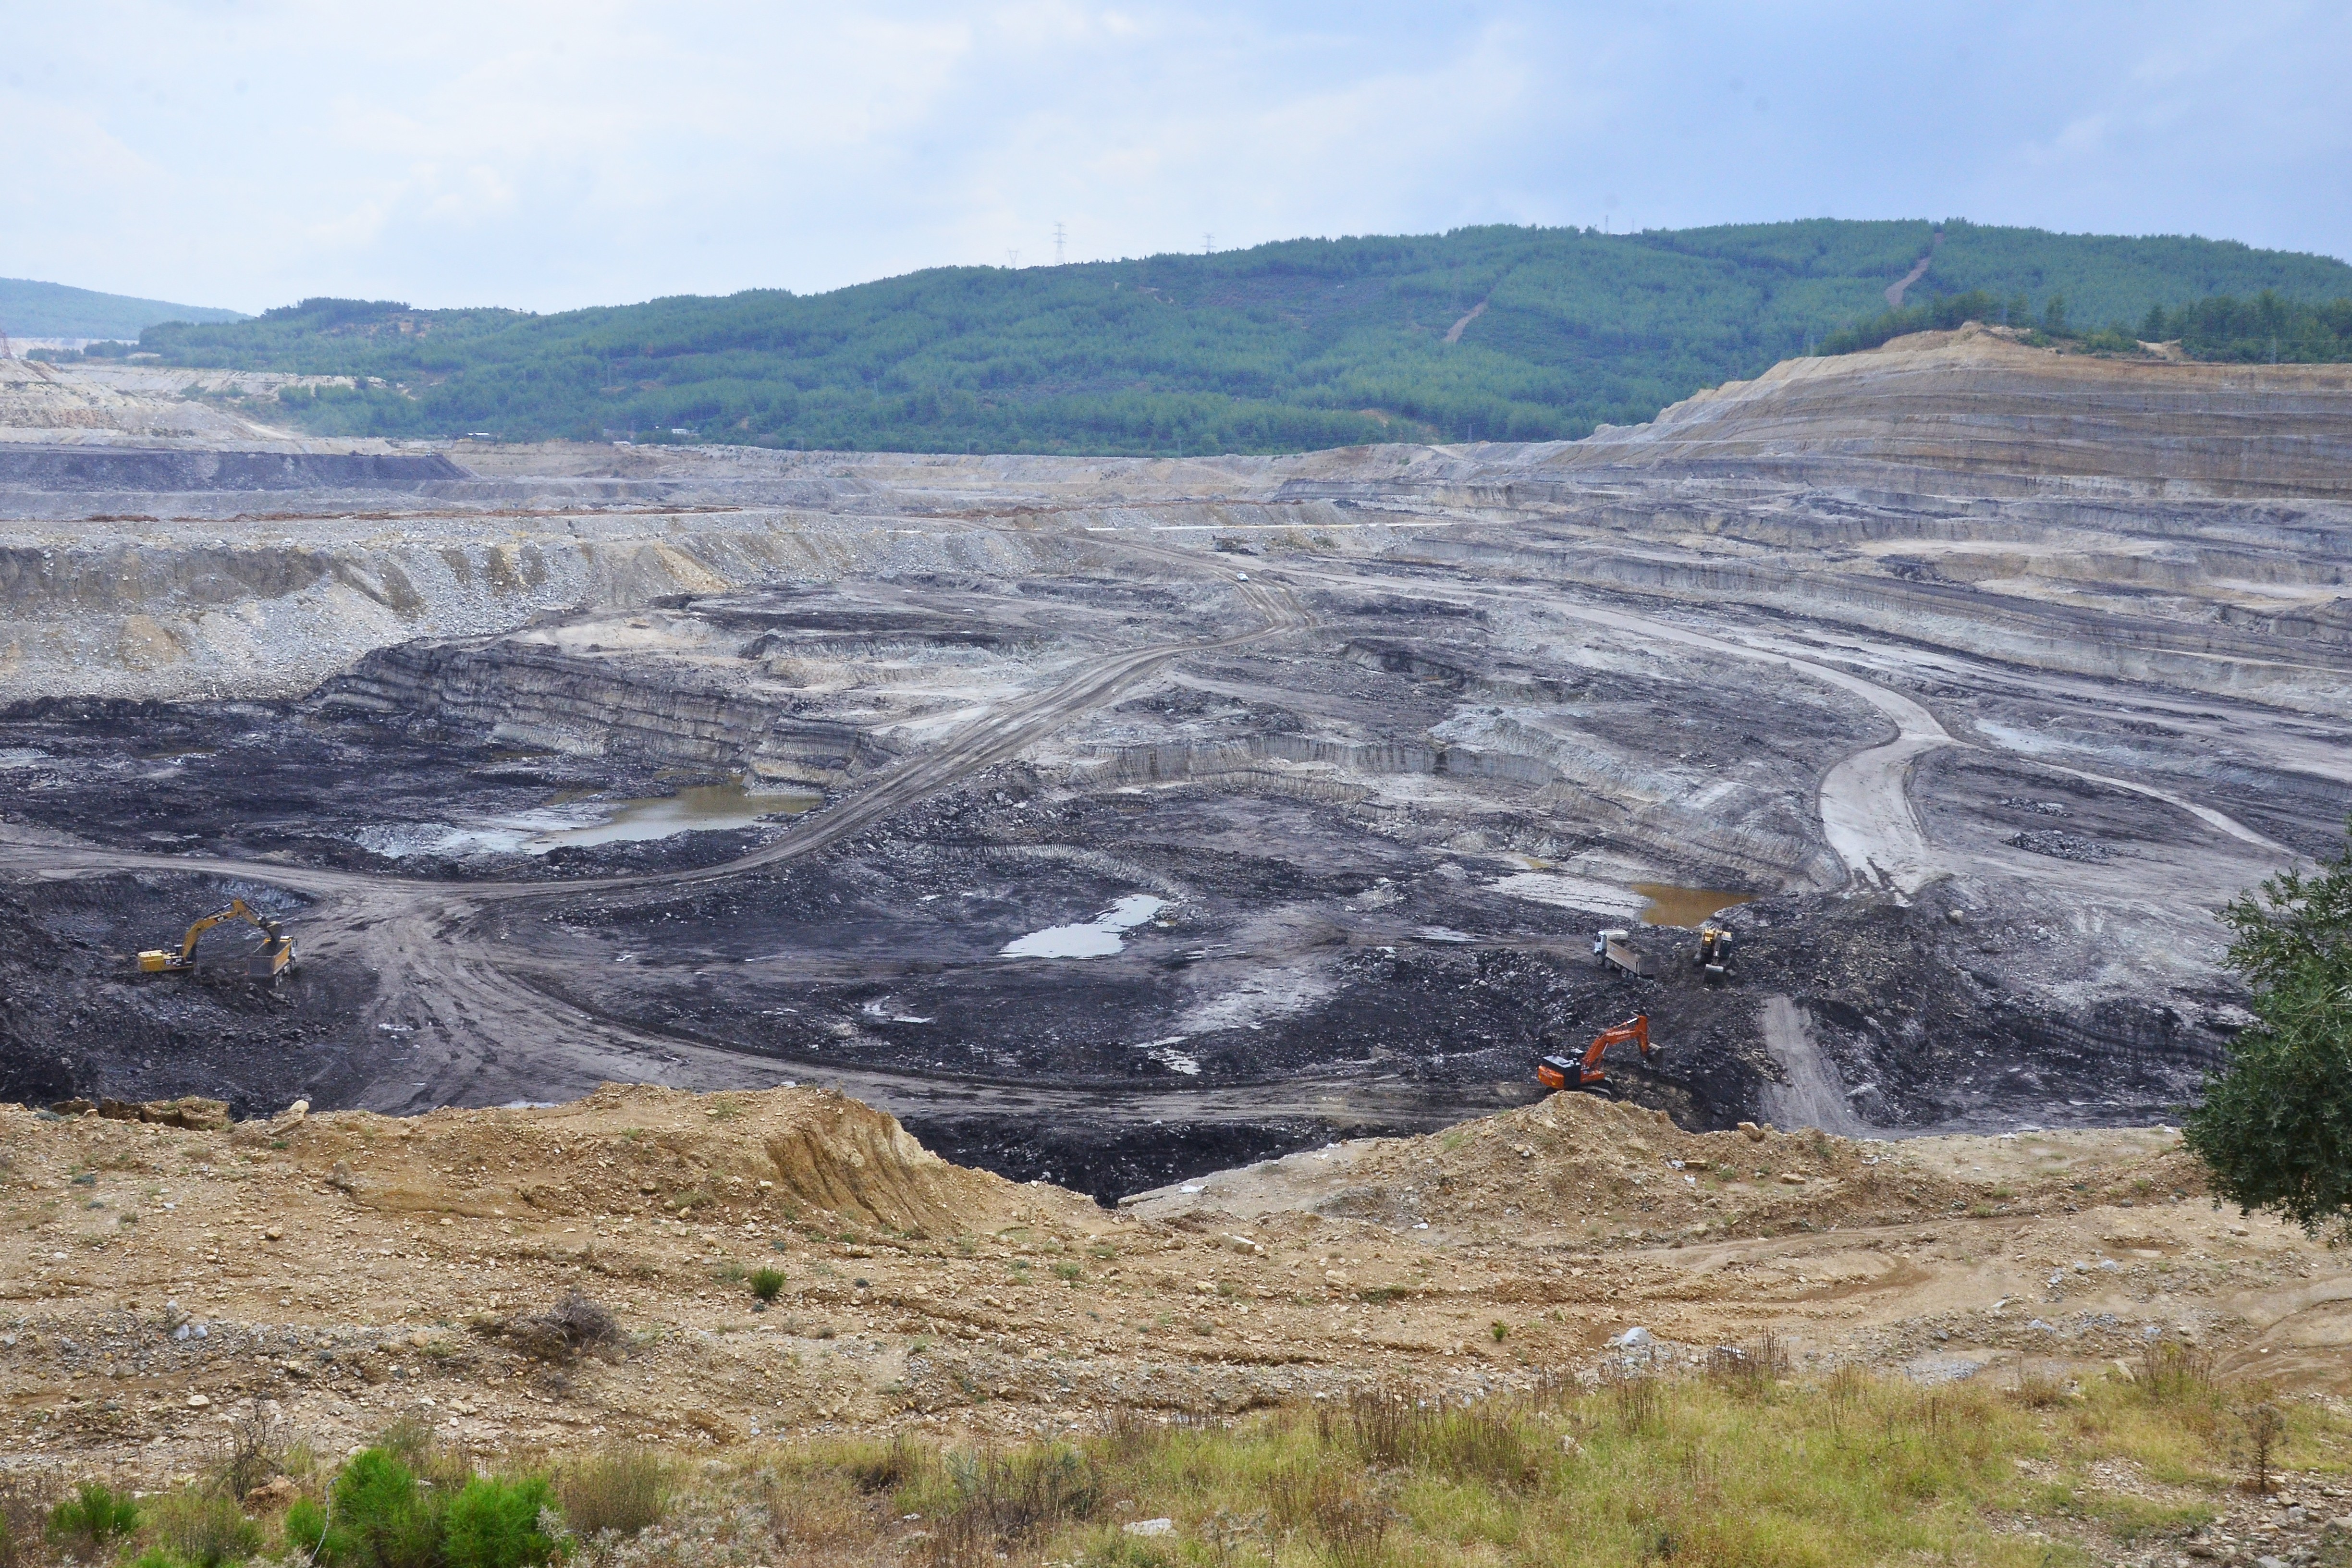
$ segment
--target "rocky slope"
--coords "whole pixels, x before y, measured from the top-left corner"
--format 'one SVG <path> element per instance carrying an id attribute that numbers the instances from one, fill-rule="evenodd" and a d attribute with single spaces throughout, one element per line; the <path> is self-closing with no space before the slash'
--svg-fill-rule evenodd
<path id="1" fill-rule="evenodd" d="M 368 650 L 419 637 L 499 633 L 558 609 L 634 608 L 661 595 L 877 574 L 1030 572 L 1056 542 L 1109 533 L 1200 546 L 1222 536 L 1410 559 L 1696 603 L 1728 603 L 1905 632 L 1969 651 L 2085 673 L 2342 707 L 2342 652 L 2352 641 L 2343 563 L 2352 544 L 2352 378 L 2337 367 L 2230 367 L 2100 359 L 2032 349 L 1974 326 L 1899 341 L 1872 353 L 1794 362 L 1674 405 L 1651 424 L 1565 445 L 1371 447 L 1270 459 L 1100 460 L 454 444 L 304 479 L 235 478 L 234 452 L 291 450 L 282 433 L 242 426 L 138 368 L 0 366 L 0 435 L 56 453 L 61 432 L 100 430 L 154 447 L 215 454 L 200 476 L 183 459 L 146 476 L 1 477 L 0 593 L 13 626 L 4 657 L 14 689 L 31 694 L 284 695 L 306 689 Z"/>
<path id="2" fill-rule="evenodd" d="M 2341 366 L 2254 366 L 2086 356 L 2023 346 L 2011 331 L 1971 323 L 1957 331 L 1915 333 L 1866 353 L 1784 362 L 1753 382 L 1730 383 L 1674 405 L 1643 426 L 1605 428 L 1587 441 L 1552 449 L 1533 467 L 1713 469 L 1816 480 L 1874 469 L 1988 479 L 2094 479 L 2157 495 L 2352 497 L 2352 371 Z"/>
<path id="3" fill-rule="evenodd" d="M 273 392 L 279 385 L 325 384 L 349 386 L 348 378 L 310 377 L 267 373 L 169 370 L 142 365 L 53 365 L 38 361 L 0 358 L 0 453 L 9 445 L 103 448 L 184 446 L 203 449 L 299 453 L 383 453 L 390 447 L 375 439 L 320 441 L 263 424 L 205 399 L 207 395 Z"/>

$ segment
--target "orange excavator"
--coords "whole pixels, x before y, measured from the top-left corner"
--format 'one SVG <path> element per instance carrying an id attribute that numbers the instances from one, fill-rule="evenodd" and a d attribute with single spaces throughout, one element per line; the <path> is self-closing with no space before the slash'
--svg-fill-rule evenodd
<path id="1" fill-rule="evenodd" d="M 260 916 L 239 897 L 226 910 L 199 919 L 189 927 L 180 950 L 146 950 L 137 955 L 141 973 L 186 973 L 195 970 L 194 953 L 199 939 L 213 927 L 233 920 L 243 920 L 260 929 L 264 938 L 262 948 L 246 957 L 244 967 L 247 977 L 277 982 L 291 966 L 295 958 L 292 939 L 284 933 L 278 921 Z"/>
<path id="2" fill-rule="evenodd" d="M 1635 1043 L 1644 1061 L 1654 1053 L 1646 1014 L 1640 1014 L 1598 1034 L 1579 1060 L 1557 1055 L 1541 1058 L 1536 1073 L 1539 1080 L 1549 1089 L 1586 1089 L 1606 1080 L 1601 1063 L 1608 1047 L 1626 1042 Z"/>

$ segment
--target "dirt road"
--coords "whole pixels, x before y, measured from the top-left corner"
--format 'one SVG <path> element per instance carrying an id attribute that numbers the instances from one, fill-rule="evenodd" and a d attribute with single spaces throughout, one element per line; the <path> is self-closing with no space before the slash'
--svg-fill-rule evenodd
<path id="1" fill-rule="evenodd" d="M 1783 1129 L 1815 1128 L 1843 1136 L 1858 1138 L 1873 1136 L 1876 1131 L 1854 1114 L 1835 1069 L 1824 1059 L 1804 1015 L 1790 997 L 1775 994 L 1765 999 L 1759 1011 L 1762 1034 L 1769 1050 L 1787 1079 L 1785 1085 L 1769 1086 L 1763 1092 L 1763 1109 L 1770 1124 Z"/>
<path id="2" fill-rule="evenodd" d="M 833 1086 L 901 1116 L 1082 1117 L 1091 1122 L 1242 1122 L 1292 1116 L 1338 1125 L 1432 1126 L 1490 1111 L 1534 1090 L 1486 1081 L 1443 1089 L 1425 1081 L 1343 1074 L 1210 1088 L 1150 1084 L 1084 1089 L 1013 1082 L 966 1070 L 899 1071 L 751 1051 L 672 1017 L 624 1017 L 599 1011 L 574 956 L 506 945 L 493 913 L 523 903 L 554 908 L 713 884 L 822 854 L 992 765 L 1026 753 L 1073 719 L 1117 701 L 1181 658 L 1232 650 L 1312 625 L 1291 584 L 1381 598 L 1402 593 L 1476 605 L 1479 589 L 1329 560 L 1278 565 L 1097 535 L 1090 543 L 1223 584 L 1253 612 L 1257 624 L 1222 637 L 1157 642 L 1099 659 L 1018 700 L 1003 703 L 748 855 L 709 867 L 572 880 L 449 883 L 248 859 L 116 851 L 18 837 L 0 842 L 8 867 L 51 879 L 123 871 L 211 874 L 276 884 L 317 900 L 299 924 L 303 954 L 376 979 L 364 1026 L 388 1055 L 361 1102 L 382 1111 L 572 1097 L 610 1079 L 709 1089 L 800 1082 Z M 1911 764 L 1922 752 L 1958 743 L 1923 706 L 1885 682 L 1785 644 L 1706 630 L 1621 608 L 1555 601 L 1556 612 L 1635 644 L 1674 643 L 1830 686 L 1857 699 L 1891 723 L 1895 735 L 1831 762 L 1818 787 L 1822 831 L 1847 868 L 1847 886 L 1903 899 L 1940 872 L 1908 795 Z M 1376 917 L 1350 916 L 1348 942 L 1411 942 L 1412 930 L 1384 931 Z M 2160 797 L 2256 845 L 2270 842 L 2207 807 L 2168 795 Z M 1499 936 L 1474 946 L 1520 945 Z"/>
<path id="3" fill-rule="evenodd" d="M 1513 1098 L 1490 1092 L 1433 1095 L 1426 1085 L 1360 1080 L 1198 1089 L 1065 1090 L 930 1073 L 903 1073 L 757 1058 L 728 1045 L 602 1016 L 533 983 L 535 964 L 505 954 L 478 933 L 477 919 L 493 906 L 714 882 L 814 855 L 1025 748 L 1181 657 L 1226 650 L 1307 626 L 1311 620 L 1290 590 L 1214 559 L 1139 545 L 1135 548 L 1232 581 L 1262 624 L 1227 637 L 1149 645 L 1097 663 L 1024 700 L 988 714 L 753 853 L 710 868 L 578 880 L 461 885 L 208 857 L 165 856 L 36 842 L 25 835 L 0 840 L 11 869 L 53 879 L 118 871 L 208 873 L 286 887 L 317 900 L 300 923 L 301 950 L 310 960 L 344 962 L 378 978 L 369 1024 L 405 1051 L 413 1068 L 379 1078 L 366 1108 L 388 1111 L 585 1094 L 605 1080 L 695 1088 L 819 1082 L 899 1115 L 985 1109 L 993 1114 L 1084 1115 L 1097 1121 L 1253 1121 L 1288 1114 L 1332 1122 L 1433 1126 L 1493 1110 Z"/>

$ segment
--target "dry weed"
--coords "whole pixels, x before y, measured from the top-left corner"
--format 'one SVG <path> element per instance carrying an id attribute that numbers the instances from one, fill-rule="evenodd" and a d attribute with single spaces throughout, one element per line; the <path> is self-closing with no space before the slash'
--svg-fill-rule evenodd
<path id="1" fill-rule="evenodd" d="M 2210 1353 L 2178 1342 L 2160 1340 L 2144 1340 L 2135 1383 L 2142 1394 L 2153 1402 L 2171 1405 L 2200 1403 L 2211 1399 L 2216 1386 L 2214 1362 Z"/>
<path id="2" fill-rule="evenodd" d="M 2050 1372 L 2047 1367 L 2021 1359 L 2015 1366 L 2011 1386 L 2006 1391 L 2012 1402 L 2030 1409 L 2048 1409 L 2065 1404 L 2070 1396 L 2063 1378 Z"/>
<path id="3" fill-rule="evenodd" d="M 1769 1394 L 1777 1382 L 1790 1372 L 1790 1363 L 1787 1350 L 1775 1332 L 1768 1331 L 1750 1346 L 1716 1346 L 1709 1353 L 1705 1370 L 1707 1378 L 1736 1396 L 1756 1401 Z"/>
<path id="4" fill-rule="evenodd" d="M 211 1474 L 212 1487 L 222 1495 L 239 1500 L 289 1470 L 289 1458 L 296 1445 L 291 1425 L 271 1414 L 257 1396 L 246 1411 L 233 1418 L 220 1443 L 220 1457 Z"/>
<path id="5" fill-rule="evenodd" d="M 493 1323 L 490 1330 L 524 1354 L 556 1364 L 570 1363 L 583 1354 L 609 1355 L 623 1339 L 618 1321 L 608 1308 L 573 1289 L 550 1309 L 535 1314 L 517 1314 Z"/>
<path id="6" fill-rule="evenodd" d="M 658 1522 L 666 1516 L 674 1492 L 669 1467 L 657 1453 L 638 1446 L 625 1444 L 558 1468 L 553 1489 L 567 1524 L 578 1536 L 593 1539 L 608 1532 L 625 1540 Z"/>

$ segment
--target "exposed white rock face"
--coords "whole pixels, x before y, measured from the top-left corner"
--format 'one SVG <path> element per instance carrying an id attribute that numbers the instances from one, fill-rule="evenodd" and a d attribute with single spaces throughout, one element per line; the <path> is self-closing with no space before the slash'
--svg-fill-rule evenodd
<path id="1" fill-rule="evenodd" d="M 0 442 L 0 695 L 21 700 L 0 743 L 0 837 L 68 871 L 85 832 L 163 862 L 216 851 L 367 916 L 320 913 L 319 973 L 338 952 L 387 987 L 367 1026 L 373 1104 L 551 1098 L 654 1064 L 715 1084 L 810 1073 L 913 1115 L 986 1080 L 997 1124 L 953 1133 L 1036 1174 L 1095 1157 L 1034 1091 L 1142 1110 L 1175 1094 L 1219 1158 L 1293 1143 L 1310 1117 L 1448 1117 L 1528 1089 L 1528 1059 L 1647 1008 L 1666 1045 L 1646 1086 L 1688 1115 L 1901 1129 L 2148 1116 L 2182 1100 L 2239 1021 L 2214 910 L 2284 863 L 2334 844 L 2352 797 L 2352 516 L 2338 443 L 2347 377 L 2065 359 L 1979 333 L 1788 367 L 1574 446 L 1381 447 L 1272 459 L 1109 460 L 481 445 L 335 453 L 184 435 L 149 456 L 123 442 Z M 825 802 L 800 817 L 670 816 L 730 831 L 597 844 L 608 817 L 691 786 Z M 79 953 L 144 949 L 119 889 L 57 914 Z M 1175 1177 L 1158 1130 L 1102 1154 L 1101 1181 Z M 1694 963 L 1687 927 L 1730 906 L 1738 958 L 1724 977 Z M 627 891 L 561 920 L 541 880 L 610 872 Z M 1644 978 L 1603 970 L 1588 956 L 1595 929 L 1626 929 Z M 81 698 L 302 699 L 128 712 Z M 502 885 L 463 916 L 426 878 Z M 94 1005 L 66 998 L 43 1040 L 68 1040 Z M 261 1076 L 258 1102 L 280 1106 L 311 1082 Z M 1097 919 L 1127 898 L 1167 900 L 1145 921 Z M 1230 1132 L 1283 1121 L 1273 1145 Z"/>

